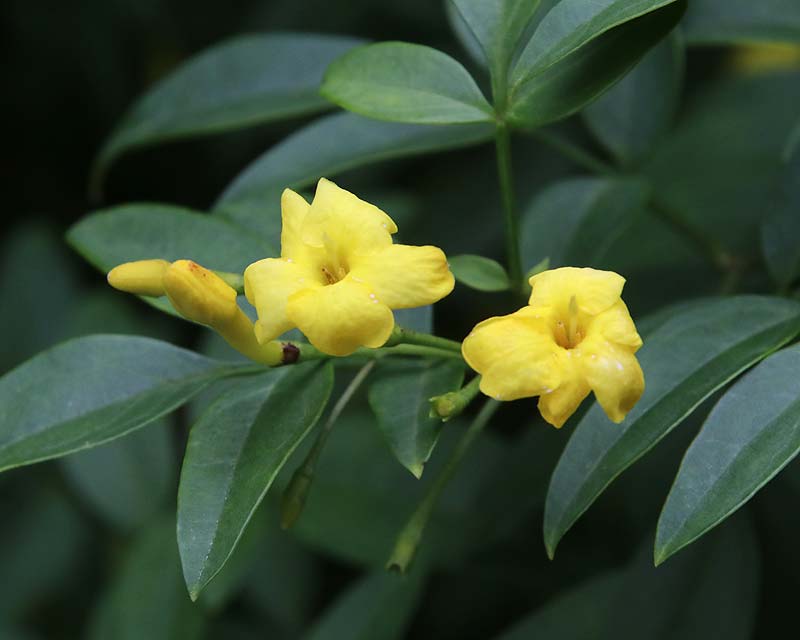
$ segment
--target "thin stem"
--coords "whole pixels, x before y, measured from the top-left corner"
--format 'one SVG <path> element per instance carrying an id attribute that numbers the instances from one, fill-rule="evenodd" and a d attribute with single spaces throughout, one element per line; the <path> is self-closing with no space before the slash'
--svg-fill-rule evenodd
<path id="1" fill-rule="evenodd" d="M 604 175 L 613 175 L 618 172 L 613 166 L 606 163 L 584 149 L 559 135 L 553 132 L 542 129 L 537 129 L 530 132 L 533 137 L 549 147 L 567 159 L 579 166 L 593 173 Z"/>
<path id="2" fill-rule="evenodd" d="M 460 414 L 474 399 L 479 392 L 479 387 L 481 379 L 481 375 L 476 375 L 468 384 L 464 385 L 461 389 L 443 394 L 430 399 L 431 406 L 430 417 L 435 417 L 440 419 L 445 422 Z"/>
<path id="3" fill-rule="evenodd" d="M 460 344 L 458 343 L 459 350 L 455 350 L 451 345 L 444 348 L 437 346 L 429 346 L 422 344 L 406 344 L 402 343 L 376 349 L 366 348 L 360 348 L 353 352 L 348 358 L 374 360 L 393 355 L 429 357 L 456 359 L 461 359 Z M 285 365 L 331 358 L 331 356 L 317 349 L 308 343 L 288 342 L 282 342 L 283 359 L 280 364 Z M 437 339 L 433 336 L 427 337 L 449 343 L 453 342 L 442 339 Z"/>
<path id="4" fill-rule="evenodd" d="M 482 431 L 501 404 L 497 401 L 488 399 L 474 420 L 462 436 L 444 467 L 434 481 L 397 538 L 393 552 L 387 563 L 387 568 L 405 572 L 413 559 L 420 542 L 427 523 L 444 489 L 455 473 L 466 454 L 477 437 Z"/>
<path id="5" fill-rule="evenodd" d="M 519 226 L 514 197 L 512 173 L 512 162 L 509 130 L 505 122 L 498 120 L 495 138 L 498 174 L 505 221 L 508 269 L 512 290 L 516 292 L 522 291 L 523 279 L 522 266 L 519 243 Z"/>
<path id="6" fill-rule="evenodd" d="M 316 440 L 301 466 L 296 470 L 282 497 L 281 512 L 281 528 L 288 529 L 295 523 L 301 513 L 313 480 L 316 465 L 329 436 L 340 415 L 376 364 L 374 360 L 364 365 L 356 374 L 332 409 L 326 421 L 320 430 Z"/>
<path id="7" fill-rule="evenodd" d="M 424 333 L 415 331 L 397 326 L 395 326 L 391 337 L 385 346 L 392 346 L 402 344 L 428 346 L 457 352 L 461 353 L 461 343 L 456 341 L 447 339 Z"/>

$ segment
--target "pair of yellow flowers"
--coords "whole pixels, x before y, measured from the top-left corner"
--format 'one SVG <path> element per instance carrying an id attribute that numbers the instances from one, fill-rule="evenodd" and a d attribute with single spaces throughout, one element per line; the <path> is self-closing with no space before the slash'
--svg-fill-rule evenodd
<path id="1" fill-rule="evenodd" d="M 244 292 L 259 314 L 254 328 L 237 305 L 235 292 L 214 274 L 191 262 L 145 261 L 136 273 L 118 268 L 109 273 L 109 282 L 118 288 L 148 295 L 168 295 L 183 315 L 218 329 L 244 354 L 258 359 L 277 337 L 296 326 L 318 350 L 334 356 L 346 356 L 360 347 L 377 348 L 385 344 L 395 327 L 392 310 L 430 305 L 451 293 L 455 283 L 444 253 L 437 247 L 394 244 L 395 223 L 386 213 L 323 178 L 310 205 L 299 194 L 287 189 L 282 196 L 281 258 L 267 258 L 251 264 L 244 273 Z M 568 267 L 543 272 L 530 278 L 532 290 L 529 305 L 512 314 L 482 321 L 461 344 L 465 361 L 481 375 L 480 390 L 499 401 L 539 396 L 539 408 L 545 420 L 560 428 L 592 390 L 610 419 L 619 423 L 640 397 L 645 386 L 642 372 L 634 354 L 642 343 L 621 296 L 624 279 L 614 272 Z M 196 295 L 169 296 L 180 287 L 183 291 L 196 290 Z M 211 289 L 215 303 L 207 305 Z"/>

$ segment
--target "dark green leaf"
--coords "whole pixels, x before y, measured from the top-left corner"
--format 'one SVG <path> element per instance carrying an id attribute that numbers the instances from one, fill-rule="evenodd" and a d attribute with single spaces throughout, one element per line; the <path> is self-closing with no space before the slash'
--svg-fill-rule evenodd
<path id="1" fill-rule="evenodd" d="M 417 361 L 410 367 L 384 375 L 369 388 L 369 402 L 378 420 L 378 426 L 386 438 L 392 451 L 400 462 L 419 479 L 422 475 L 424 466 L 433 451 L 442 429 L 441 420 L 429 417 L 430 406 L 428 401 L 431 397 L 459 389 L 464 376 L 464 366 L 460 362 L 446 361 Z"/>
<path id="2" fill-rule="evenodd" d="M 772 211 L 761 227 L 761 244 L 764 257 L 771 274 L 780 287 L 786 289 L 800 274 L 800 154 L 791 159 L 786 167 L 782 182 L 776 191 Z"/>
<path id="3" fill-rule="evenodd" d="M 333 382 L 333 366 L 313 364 L 279 369 L 244 381 L 208 408 L 192 429 L 185 454 L 178 497 L 178 539 L 185 580 L 192 599 L 196 599 L 201 590 L 222 568 L 232 553 L 250 519 L 286 460 L 316 423 L 328 400 Z"/>
<path id="4" fill-rule="evenodd" d="M 509 117 L 512 122 L 525 127 L 538 127 L 571 115 L 598 97 L 621 78 L 660 40 L 677 24 L 686 6 L 685 0 L 614 2 L 586 3 L 580 0 L 586 8 L 611 6 L 574 32 L 571 17 L 580 17 L 585 11 L 574 11 L 574 16 L 565 14 L 575 2 L 561 2 L 548 14 L 538 27 L 512 72 Z"/>
<path id="5" fill-rule="evenodd" d="M 501 0 L 490 2 L 483 0 L 451 0 L 458 10 L 481 47 L 496 78 L 504 80 L 513 55 L 518 47 L 521 38 L 539 5 L 540 0 Z"/>
<path id="6" fill-rule="evenodd" d="M 418 570 L 411 574 L 403 576 L 385 572 L 381 572 L 365 577 L 342 595 L 323 615 L 303 637 L 304 640 L 372 640 L 398 640 L 402 638 L 419 601 L 424 583 L 423 576 Z"/>
<path id="7" fill-rule="evenodd" d="M 603 574 L 552 599 L 496 640 L 548 640 L 558 638 L 573 640 L 595 640 L 599 638 L 658 638 L 662 640 L 705 640 L 718 637 L 730 640 L 747 640 L 752 637 L 758 601 L 759 568 L 758 543 L 748 519 L 737 519 L 692 551 L 663 567 L 653 568 L 650 546 L 645 544 L 626 568 Z M 621 635 L 620 620 L 624 620 L 624 631 Z"/>
<path id="8" fill-rule="evenodd" d="M 224 192 L 216 205 L 216 210 L 228 216 L 247 228 L 257 231 L 274 247 L 278 247 L 281 227 L 279 205 L 281 192 L 287 187 L 296 189 L 314 184 L 321 176 L 332 177 L 344 171 L 393 158 L 410 156 L 480 143 L 492 137 L 492 128 L 487 125 L 469 125 L 442 127 L 379 122 L 347 113 L 342 113 L 324 117 L 299 130 L 258 158 L 241 173 Z"/>
<path id="9" fill-rule="evenodd" d="M 181 583 L 180 568 L 175 537 L 174 518 L 157 521 L 143 532 L 133 543 L 111 587 L 92 616 L 88 636 L 89 640 L 105 640 L 112 638 L 123 640 L 198 640 L 204 636 L 205 621 L 201 607 L 192 605 Z"/>
<path id="10" fill-rule="evenodd" d="M 524 266 L 533 265 L 548 256 L 552 267 L 571 265 L 605 266 L 610 248 L 643 212 L 649 192 L 646 184 L 640 180 L 607 178 L 571 178 L 552 185 L 536 196 L 524 213 L 521 225 L 521 249 Z"/>
<path id="11" fill-rule="evenodd" d="M 707 532 L 738 509 L 800 452 L 800 347 L 795 346 L 771 356 L 746 375 L 724 395 L 712 411 L 684 458 L 659 520 L 655 549 L 655 562 L 660 563 Z"/>
<path id="12" fill-rule="evenodd" d="M 609 91 L 584 110 L 583 117 L 592 133 L 621 163 L 633 163 L 647 155 L 668 130 L 671 125 L 678 105 L 682 83 L 684 66 L 684 50 L 682 40 L 676 31 L 644 56 L 637 66 Z"/>
<path id="13" fill-rule="evenodd" d="M 178 407 L 211 382 L 247 370 L 239 366 L 218 362 L 160 341 L 130 336 L 96 335 L 66 342 L 40 354 L 0 378 L 0 469 L 6 469 L 57 457 L 99 445 L 142 427 Z"/>
<path id="14" fill-rule="evenodd" d="M 277 252 L 279 245 L 269 245 L 241 228 L 225 220 L 178 207 L 155 204 L 130 204 L 96 212 L 84 218 L 70 229 L 67 238 L 70 244 L 103 273 L 124 262 L 144 259 L 159 258 L 168 260 L 191 259 L 210 269 L 241 274 L 250 263 Z"/>
<path id="15" fill-rule="evenodd" d="M 649 450 L 708 396 L 742 371 L 796 335 L 800 329 L 800 305 L 784 299 L 754 296 L 740 296 L 700 302 L 660 326 L 647 340 L 637 355 L 645 375 L 646 389 L 642 398 L 621 424 L 612 424 L 598 405 L 593 406 L 577 426 L 553 474 L 546 503 L 544 531 L 548 552 L 552 556 L 559 541 L 571 526 L 617 476 Z"/>
<path id="16" fill-rule="evenodd" d="M 126 532 L 132 531 L 146 522 L 165 505 L 169 496 L 174 495 L 175 467 L 171 423 L 161 418 L 147 428 L 99 447 L 91 449 L 63 458 L 61 464 L 67 480 L 95 512 L 108 523 Z"/>
<path id="17" fill-rule="evenodd" d="M 733 77 L 708 88 L 696 97 L 676 126 L 657 148 L 643 170 L 652 183 L 657 201 L 675 216 L 704 236 L 714 238 L 729 249 L 746 255 L 758 252 L 759 229 L 765 205 L 771 204 L 784 168 L 781 157 L 787 134 L 797 118 L 797 106 L 800 102 L 800 74 L 795 72 Z"/>
<path id="18" fill-rule="evenodd" d="M 433 333 L 433 307 L 429 304 L 428 306 L 406 309 L 393 310 L 396 324 L 404 328 L 423 333 Z"/>
<path id="19" fill-rule="evenodd" d="M 691 0 L 683 25 L 687 40 L 691 44 L 717 44 L 763 42 L 800 42 L 800 4 L 793 0 Z"/>
<path id="20" fill-rule="evenodd" d="M 785 162 L 790 162 L 800 146 L 800 119 L 798 119 L 788 136 L 782 155 Z"/>
<path id="21" fill-rule="evenodd" d="M 449 265 L 457 281 L 473 289 L 481 291 L 506 291 L 510 285 L 507 273 L 502 265 L 491 259 L 477 255 L 459 255 L 448 258 Z"/>
<path id="22" fill-rule="evenodd" d="M 375 119 L 399 122 L 427 124 L 458 124 L 490 121 L 493 117 L 491 108 L 473 79 L 460 63 L 438 50 L 420 45 L 398 42 L 386 42 L 357 48 L 340 57 L 327 70 L 321 89 L 324 96 L 346 109 Z"/>
<path id="23" fill-rule="evenodd" d="M 118 156 L 131 149 L 170 140 L 234 129 L 322 110 L 328 105 L 318 92 L 324 71 L 331 62 L 343 53 L 364 41 L 346 37 L 297 33 L 239 36 L 207 50 L 185 63 L 151 89 L 134 104 L 106 142 L 97 158 L 94 169 L 97 187 L 110 165 Z"/>

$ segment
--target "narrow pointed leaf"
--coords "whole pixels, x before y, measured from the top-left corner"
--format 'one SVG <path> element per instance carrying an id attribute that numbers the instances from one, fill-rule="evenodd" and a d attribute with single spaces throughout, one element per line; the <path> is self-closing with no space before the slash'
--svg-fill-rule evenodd
<path id="1" fill-rule="evenodd" d="M 654 446 L 701 402 L 735 376 L 795 336 L 800 330 L 800 304 L 785 299 L 753 296 L 739 296 L 700 302 L 664 323 L 649 337 L 637 355 L 645 375 L 646 389 L 642 398 L 621 424 L 611 423 L 597 404 L 593 406 L 577 426 L 556 467 L 551 480 L 546 503 L 544 529 L 545 543 L 551 556 L 564 534 L 615 478 Z"/>
<path id="2" fill-rule="evenodd" d="M 384 374 L 369 388 L 369 402 L 378 420 L 378 427 L 386 438 L 395 456 L 417 478 L 421 477 L 424 465 L 429 458 L 437 442 L 442 429 L 441 420 L 429 417 L 430 406 L 428 401 L 431 397 L 456 390 L 460 387 L 464 374 L 464 367 L 460 362 L 446 361 L 417 361 L 412 366 Z"/>
<path id="3" fill-rule="evenodd" d="M 487 2 L 483 0 L 452 0 L 472 33 L 479 43 L 494 74 L 505 74 L 513 55 L 526 28 L 540 4 L 540 0 L 500 0 L 496 2 Z"/>
<path id="4" fill-rule="evenodd" d="M 219 572 L 233 552 L 246 526 L 284 463 L 316 423 L 328 400 L 333 382 L 333 370 L 330 364 L 311 364 L 278 369 L 246 380 L 209 407 L 193 427 L 188 442 L 181 475 L 178 499 L 178 539 L 185 580 L 192 599 L 196 599 L 202 589 Z"/>
<path id="5" fill-rule="evenodd" d="M 584 110 L 583 117 L 594 136 L 622 163 L 632 163 L 646 156 L 671 127 L 678 106 L 684 71 L 684 44 L 676 31 L 646 54 L 638 64 L 616 85 Z"/>
<path id="6" fill-rule="evenodd" d="M 688 44 L 717 44 L 767 42 L 800 42 L 800 4 L 793 0 L 691 0 L 683 25 Z"/>
<path id="7" fill-rule="evenodd" d="M 800 347 L 794 346 L 769 357 L 741 379 L 717 403 L 685 455 L 659 520 L 655 549 L 656 563 L 661 562 L 698 538 L 736 511 L 800 452 L 800 355 Z"/>
<path id="8" fill-rule="evenodd" d="M 451 257 L 448 261 L 451 269 L 457 281 L 471 288 L 482 291 L 503 291 L 508 289 L 510 285 L 507 273 L 502 265 L 491 259 L 477 255 L 459 255 Z"/>
<path id="9" fill-rule="evenodd" d="M 112 162 L 128 150 L 165 141 L 239 128 L 325 109 L 329 104 L 317 93 L 324 71 L 331 62 L 343 53 L 364 41 L 346 37 L 298 33 L 294 34 L 264 34 L 240 36 L 206 50 L 182 65 L 137 100 L 105 143 L 95 163 L 95 180 L 98 184 Z"/>
<path id="10" fill-rule="evenodd" d="M 40 354 L 0 378 L 0 470 L 41 461 L 96 446 L 140 428 L 175 409 L 213 381 L 248 370 L 242 367 L 219 362 L 156 340 L 130 336 L 95 335 L 66 342 Z"/>
<path id="11" fill-rule="evenodd" d="M 492 119 L 492 109 L 473 79 L 460 63 L 438 50 L 425 46 L 400 42 L 386 42 L 360 47 L 349 52 L 331 64 L 326 73 L 321 89 L 322 95 L 346 109 L 375 119 L 399 122 L 427 124 L 458 124 L 488 121 Z"/>
<path id="12" fill-rule="evenodd" d="M 559 3 L 542 21 L 528 46 L 536 40 L 535 47 L 521 56 L 512 75 L 508 118 L 519 126 L 536 127 L 562 119 L 576 112 L 600 96 L 631 70 L 644 55 L 673 29 L 685 10 L 686 0 L 669 1 L 656 4 L 661 8 L 647 10 L 628 20 L 602 22 L 607 28 L 577 32 L 584 39 L 576 40 L 571 36 L 560 42 L 551 42 L 552 35 L 543 36 L 537 39 L 537 35 L 555 27 L 551 17 L 565 2 Z M 617 2 L 632 7 L 657 3 L 629 2 Z"/>
<path id="13" fill-rule="evenodd" d="M 341 113 L 324 117 L 299 130 L 252 162 L 225 190 L 215 206 L 216 211 L 257 232 L 275 247 L 279 246 L 281 224 L 279 203 L 282 190 L 287 187 L 296 189 L 312 185 L 321 177 L 332 177 L 344 171 L 386 160 L 472 145 L 488 140 L 492 135 L 492 127 L 488 125 L 458 125 L 443 127 L 380 122 L 348 113 Z"/>

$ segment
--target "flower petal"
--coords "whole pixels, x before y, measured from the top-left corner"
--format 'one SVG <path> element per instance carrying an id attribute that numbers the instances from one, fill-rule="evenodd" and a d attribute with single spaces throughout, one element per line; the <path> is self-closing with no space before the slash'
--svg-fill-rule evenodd
<path id="1" fill-rule="evenodd" d="M 287 316 L 287 302 L 289 297 L 299 291 L 323 287 L 317 274 L 304 265 L 285 259 L 267 258 L 254 263 L 247 267 L 244 274 L 245 296 L 258 312 L 258 319 L 254 326 L 257 339 L 261 343 L 274 339 L 296 326 Z"/>
<path id="2" fill-rule="evenodd" d="M 323 178 L 319 181 L 314 199 L 303 223 L 302 235 L 305 243 L 317 247 L 325 247 L 329 253 L 344 256 L 356 253 L 367 254 L 378 251 L 392 244 L 391 234 L 397 232 L 397 227 L 390 217 L 378 208 Z"/>
<path id="3" fill-rule="evenodd" d="M 588 337 L 601 336 L 607 340 L 629 348 L 635 352 L 642 344 L 642 340 L 637 331 L 627 307 L 623 301 L 619 301 L 592 319 L 587 332 Z"/>
<path id="4" fill-rule="evenodd" d="M 596 315 L 607 309 L 620 299 L 625 279 L 615 272 L 598 270 L 590 268 L 563 267 L 557 269 L 545 271 L 530 278 L 529 282 L 532 288 L 529 304 L 538 307 L 552 307 L 560 315 L 565 317 L 568 312 L 571 297 L 575 296 L 579 310 L 590 315 Z"/>
<path id="5" fill-rule="evenodd" d="M 379 302 L 365 285 L 354 281 L 349 277 L 337 283 L 315 289 L 302 290 L 289 298 L 287 310 L 288 316 L 316 348 L 330 355 L 345 356 L 362 346 L 378 348 L 388 340 L 394 327 L 394 319 L 391 310 L 384 304 Z"/>
<path id="6" fill-rule="evenodd" d="M 571 356 L 566 356 L 569 361 L 565 365 L 562 383 L 558 388 L 549 393 L 541 395 L 538 404 L 539 411 L 546 421 L 557 428 L 561 428 L 577 409 L 581 403 L 587 396 L 591 390 Z"/>
<path id="7" fill-rule="evenodd" d="M 535 317 L 528 307 L 510 315 L 491 318 L 478 324 L 463 342 L 462 353 L 469 366 L 482 375 L 480 388 L 483 393 L 496 399 L 511 400 L 538 395 L 558 387 L 562 379 L 562 361 L 558 353 L 560 348 L 556 345 L 548 328 L 543 320 Z"/>
<path id="8" fill-rule="evenodd" d="M 303 223 L 311 207 L 301 195 L 289 189 L 284 189 L 281 198 L 281 215 L 282 219 L 281 240 L 281 257 L 290 258 L 296 261 L 300 261 L 304 259 L 306 251 L 306 246 L 302 239 L 302 233 Z"/>
<path id="9" fill-rule="evenodd" d="M 640 398 L 644 390 L 644 377 L 640 365 L 630 349 L 615 344 L 599 336 L 583 341 L 577 350 L 579 356 L 581 369 L 586 380 L 609 419 L 617 423 L 621 422 Z"/>
<path id="10" fill-rule="evenodd" d="M 378 253 L 361 256 L 356 256 L 352 259 L 350 276 L 356 281 L 363 280 L 377 296 L 378 300 L 393 309 L 410 308 L 431 304 L 443 298 L 453 290 L 454 278 L 448 267 L 446 256 L 439 248 L 431 246 L 411 246 L 398 244 L 387 247 Z"/>

